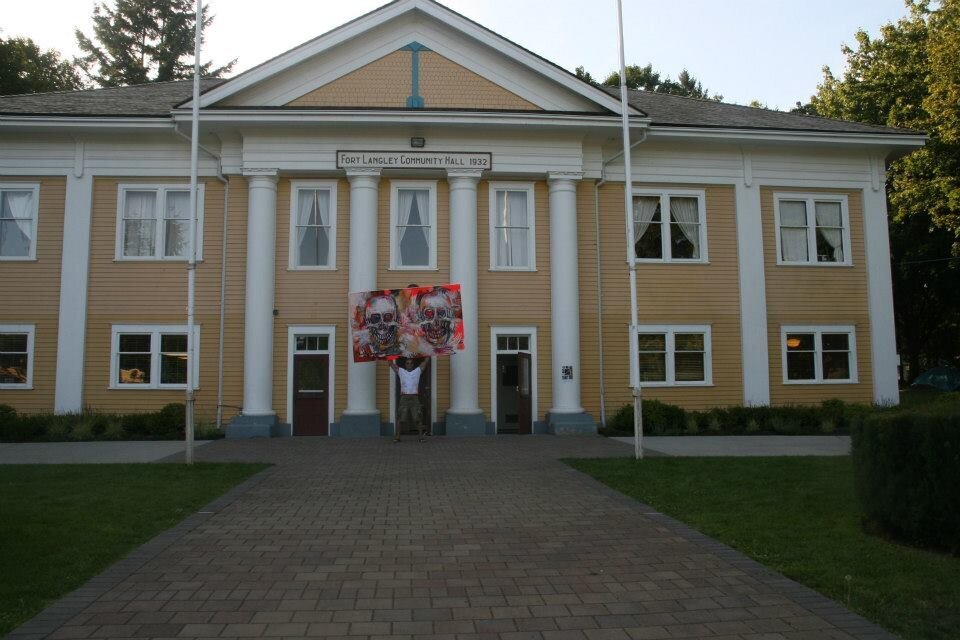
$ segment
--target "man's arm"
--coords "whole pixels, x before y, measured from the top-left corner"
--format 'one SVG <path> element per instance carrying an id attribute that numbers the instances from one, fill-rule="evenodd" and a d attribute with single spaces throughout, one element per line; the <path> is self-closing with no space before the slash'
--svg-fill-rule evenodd
<path id="1" fill-rule="evenodd" d="M 419 368 L 422 372 L 426 367 L 429 362 L 429 358 L 423 358 L 422 362 L 420 363 Z"/>

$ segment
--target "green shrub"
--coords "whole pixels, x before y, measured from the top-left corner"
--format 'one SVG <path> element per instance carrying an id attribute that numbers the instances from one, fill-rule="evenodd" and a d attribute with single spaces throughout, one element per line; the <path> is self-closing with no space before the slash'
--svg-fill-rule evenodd
<path id="1" fill-rule="evenodd" d="M 4 429 L 8 426 L 12 427 L 13 423 L 17 421 L 17 413 L 13 407 L 4 404 L 0 404 L 0 429 Z"/>
<path id="2" fill-rule="evenodd" d="M 885 411 L 866 418 L 852 433 L 852 452 L 855 468 L 856 490 L 865 515 L 866 524 L 904 542 L 943 549 L 955 553 L 960 552 L 960 412 Z"/>

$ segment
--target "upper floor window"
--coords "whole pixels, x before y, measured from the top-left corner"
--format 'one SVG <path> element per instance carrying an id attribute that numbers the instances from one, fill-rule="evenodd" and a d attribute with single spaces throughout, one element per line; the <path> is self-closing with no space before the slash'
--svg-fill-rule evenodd
<path id="1" fill-rule="evenodd" d="M 826 194 L 781 194 L 775 194 L 776 235 L 778 264 L 829 265 L 851 265 L 850 248 L 850 227 L 846 196 L 838 196 Z"/>
<path id="2" fill-rule="evenodd" d="M 32 375 L 35 325 L 0 325 L 0 389 L 32 389 Z"/>
<path id="3" fill-rule="evenodd" d="M 490 183 L 490 270 L 503 270 L 530 271 L 536 270 L 535 249 L 534 187 L 532 183 Z"/>
<path id="4" fill-rule="evenodd" d="M 116 259 L 159 260 L 189 260 L 190 194 L 189 185 L 120 185 L 118 203 Z M 198 184 L 197 221 L 197 259 L 202 256 L 203 186 Z"/>
<path id="5" fill-rule="evenodd" d="M 635 190 L 633 198 L 633 213 L 635 252 L 637 261 L 661 262 L 707 262 L 705 195 L 703 191 L 672 190 L 668 191 Z"/>
<path id="6" fill-rule="evenodd" d="M 114 325 L 112 330 L 111 377 L 111 388 L 164 388 L 185 389 L 187 384 L 188 351 L 187 330 L 184 325 Z M 193 365 L 194 388 L 199 388 L 198 379 L 199 367 L 196 361 Z M 199 327 L 194 327 L 195 352 L 199 357 Z"/>
<path id="7" fill-rule="evenodd" d="M 336 265 L 336 181 L 294 181 L 292 185 L 291 202 L 290 247 L 290 259 L 289 268 L 294 269 L 333 269 Z"/>
<path id="8" fill-rule="evenodd" d="M 667 326 L 645 325 L 638 328 L 638 349 L 640 380 L 644 386 L 703 386 L 712 384 L 711 327 L 699 325 L 673 325 Z"/>
<path id="9" fill-rule="evenodd" d="M 853 326 L 784 326 L 781 330 L 783 377 L 785 383 L 848 383 L 857 381 L 855 338 L 855 331 Z"/>
<path id="10" fill-rule="evenodd" d="M 391 258 L 390 263 L 392 269 L 433 270 L 437 268 L 436 257 L 436 182 L 394 181 L 391 190 Z"/>
<path id="11" fill-rule="evenodd" d="M 35 184 L 0 183 L 0 260 L 30 260 L 36 258 L 36 243 L 38 219 L 38 206 L 39 186 Z"/>

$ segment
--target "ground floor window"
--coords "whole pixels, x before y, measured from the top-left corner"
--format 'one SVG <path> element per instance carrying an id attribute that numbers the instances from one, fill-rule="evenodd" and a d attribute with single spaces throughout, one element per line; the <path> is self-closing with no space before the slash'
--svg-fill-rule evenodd
<path id="1" fill-rule="evenodd" d="M 185 325 L 114 325 L 112 331 L 111 388 L 159 388 L 186 389 L 188 372 L 188 350 L 187 329 Z M 198 388 L 198 362 L 193 362 L 194 388 Z M 199 327 L 195 327 L 194 338 L 196 347 L 194 352 L 199 356 Z"/>
<path id="2" fill-rule="evenodd" d="M 702 386 L 712 384 L 711 330 L 709 326 L 693 325 L 641 325 L 638 329 L 638 349 L 640 380 L 644 386 Z"/>
<path id="3" fill-rule="evenodd" d="M 0 389 L 27 389 L 32 388 L 32 378 L 34 335 L 34 325 L 0 325 Z"/>
<path id="4" fill-rule="evenodd" d="M 785 383 L 847 383 L 856 382 L 855 330 L 853 326 L 784 326 L 781 330 L 783 377 Z"/>

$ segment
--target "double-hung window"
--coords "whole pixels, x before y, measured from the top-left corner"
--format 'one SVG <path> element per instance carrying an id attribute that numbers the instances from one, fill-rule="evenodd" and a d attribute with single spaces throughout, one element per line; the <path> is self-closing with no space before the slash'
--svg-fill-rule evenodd
<path id="1" fill-rule="evenodd" d="M 436 254 L 437 235 L 436 222 L 436 182 L 396 181 L 391 184 L 391 269 L 400 270 L 433 270 L 437 269 Z"/>
<path id="2" fill-rule="evenodd" d="M 781 330 L 783 377 L 785 383 L 852 383 L 857 381 L 855 333 L 854 326 L 783 326 Z"/>
<path id="3" fill-rule="evenodd" d="M 183 325 L 114 325 L 112 331 L 111 388 L 174 389 L 185 389 L 187 384 L 188 351 L 187 328 Z M 197 362 L 193 362 L 193 372 L 194 388 L 199 388 L 198 379 L 199 367 Z M 195 352 L 199 358 L 199 327 L 194 327 Z"/>
<path id="4" fill-rule="evenodd" d="M 711 327 L 702 325 L 645 325 L 639 327 L 637 335 L 640 379 L 642 386 L 706 386 L 712 384 Z"/>
<path id="5" fill-rule="evenodd" d="M 777 258 L 778 264 L 795 265 L 851 265 L 850 228 L 847 197 L 842 195 L 776 193 L 774 197 L 775 203 Z"/>
<path id="6" fill-rule="evenodd" d="M 35 325 L 0 325 L 0 389 L 32 389 L 34 337 Z"/>
<path id="7" fill-rule="evenodd" d="M 119 185 L 116 251 L 116 259 L 121 260 L 189 260 L 190 196 L 190 185 Z M 197 220 L 197 259 L 202 258 L 203 185 L 198 185 Z"/>
<path id="8" fill-rule="evenodd" d="M 36 256 L 36 248 L 38 217 L 39 186 L 35 184 L 11 183 L 0 183 L 0 260 L 33 260 Z"/>
<path id="9" fill-rule="evenodd" d="M 638 262 L 685 262 L 700 263 L 707 262 L 705 193 L 701 191 L 685 190 L 655 191 L 633 189 L 633 214 L 635 257 Z"/>
<path id="10" fill-rule="evenodd" d="M 490 183 L 490 221 L 489 225 L 490 241 L 490 269 L 509 271 L 532 271 L 536 270 L 535 247 L 534 187 L 532 183 Z"/>
<path id="11" fill-rule="evenodd" d="M 290 250 L 289 268 L 297 270 L 313 270 L 334 269 L 336 265 L 336 181 L 293 181 L 291 189 Z"/>

